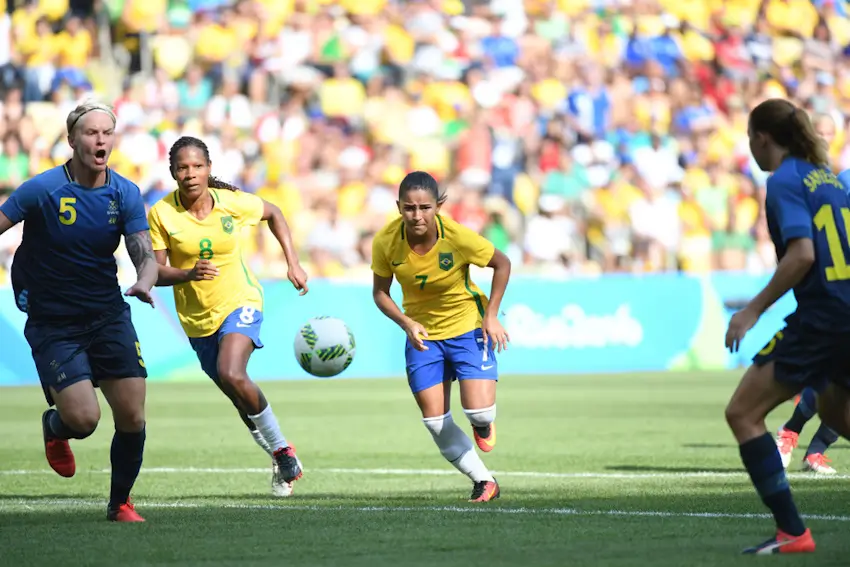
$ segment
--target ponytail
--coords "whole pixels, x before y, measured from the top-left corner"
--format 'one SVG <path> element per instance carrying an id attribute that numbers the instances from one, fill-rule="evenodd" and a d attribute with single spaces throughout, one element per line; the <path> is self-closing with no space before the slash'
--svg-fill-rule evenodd
<path id="1" fill-rule="evenodd" d="M 830 167 L 829 149 L 826 140 L 817 134 L 812 120 L 804 109 L 796 107 L 790 117 L 792 134 L 789 139 L 788 149 L 793 156 L 803 159 L 814 165 L 826 168 Z"/>
<path id="2" fill-rule="evenodd" d="M 208 187 L 210 188 L 234 191 L 240 191 L 239 187 L 225 182 L 211 175 L 208 179 Z"/>
<path id="3" fill-rule="evenodd" d="M 766 100 L 755 107 L 750 114 L 749 123 L 751 130 L 768 134 L 774 143 L 787 150 L 794 157 L 805 160 L 813 165 L 824 168 L 830 168 L 830 162 L 827 141 L 818 135 L 813 122 L 805 110 L 796 106 L 788 100 L 775 98 Z"/>

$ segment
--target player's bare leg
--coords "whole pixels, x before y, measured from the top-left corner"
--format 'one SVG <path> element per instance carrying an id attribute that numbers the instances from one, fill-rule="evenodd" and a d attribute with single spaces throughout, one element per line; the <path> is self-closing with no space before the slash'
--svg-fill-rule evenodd
<path id="1" fill-rule="evenodd" d="M 764 503 L 772 511 L 778 530 L 774 537 L 756 546 L 746 549 L 744 553 L 757 554 L 814 552 L 815 544 L 810 531 L 806 528 L 793 500 L 778 449 L 773 438 L 767 431 L 765 417 L 777 406 L 795 395 L 797 391 L 774 380 L 774 363 L 770 362 L 762 366 L 753 365 L 748 369 L 726 408 L 726 419 L 738 443 L 742 460 L 756 489 Z"/>
<path id="2" fill-rule="evenodd" d="M 464 411 L 472 426 L 475 440 L 480 450 L 484 452 L 490 452 L 496 445 L 496 428 L 494 423 L 496 415 L 496 381 L 488 379 L 468 379 L 459 381 L 461 400 Z"/>
<path id="3" fill-rule="evenodd" d="M 254 424 L 270 449 L 277 468 L 273 470 L 272 484 L 276 494 L 284 496 L 291 492 L 291 483 L 302 477 L 302 467 L 293 447 L 283 436 L 277 419 L 261 390 L 248 376 L 247 371 L 248 360 L 254 349 L 254 344 L 250 337 L 236 333 L 231 333 L 224 336 L 220 342 L 217 369 L 221 388 L 237 405 Z M 289 485 L 287 494 L 284 485 Z"/>
<path id="4" fill-rule="evenodd" d="M 136 512 L 130 500 L 130 493 L 141 469 L 146 436 L 145 427 L 145 410 L 146 382 L 144 378 L 137 377 L 100 381 L 100 388 L 111 407 L 115 428 L 110 455 L 112 469 L 110 495 L 107 511 L 107 520 L 121 522 L 142 522 L 146 521 Z"/>
<path id="5" fill-rule="evenodd" d="M 844 438 L 850 440 L 850 390 L 844 388 L 834 383 L 830 383 L 818 397 L 818 411 L 821 418 L 822 422 Z"/>
<path id="6" fill-rule="evenodd" d="M 431 434 L 442 455 L 456 468 L 472 480 L 474 484 L 470 501 L 485 502 L 499 498 L 500 492 L 498 484 L 475 450 L 472 441 L 454 421 L 450 412 L 451 381 L 449 380 L 413 394 L 421 411 L 424 424 Z"/>
<path id="7" fill-rule="evenodd" d="M 75 473 L 75 460 L 68 439 L 85 439 L 95 431 L 101 415 L 99 406 L 92 382 L 88 380 L 82 380 L 64 388 L 58 392 L 51 387 L 50 392 L 56 407 L 47 409 L 42 416 L 42 426 L 46 458 L 52 469 L 63 477 L 72 477 Z"/>

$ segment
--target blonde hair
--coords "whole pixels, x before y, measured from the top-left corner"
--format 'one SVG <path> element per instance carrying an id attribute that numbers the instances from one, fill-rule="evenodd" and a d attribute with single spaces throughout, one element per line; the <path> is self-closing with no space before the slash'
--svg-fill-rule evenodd
<path id="1" fill-rule="evenodd" d="M 775 143 L 787 149 L 792 156 L 805 160 L 814 165 L 821 167 L 829 167 L 830 161 L 828 143 L 816 131 L 812 120 L 804 109 L 798 107 L 785 99 L 767 99 L 754 108 L 750 114 L 750 126 L 753 131 L 765 133 L 769 135 Z"/>
<path id="2" fill-rule="evenodd" d="M 93 100 L 87 100 L 78 105 L 75 109 L 71 111 L 67 117 L 66 122 L 67 131 L 69 136 L 73 133 L 74 128 L 82 117 L 91 112 L 97 111 L 106 113 L 111 119 L 114 126 L 117 120 L 115 113 L 111 106 L 101 102 Z"/>

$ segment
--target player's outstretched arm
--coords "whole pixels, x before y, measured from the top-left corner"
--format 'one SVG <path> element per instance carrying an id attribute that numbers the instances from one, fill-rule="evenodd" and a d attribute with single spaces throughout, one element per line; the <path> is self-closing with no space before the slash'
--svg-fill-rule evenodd
<path id="1" fill-rule="evenodd" d="M 773 276 L 763 290 L 752 299 L 745 308 L 733 315 L 730 321 L 725 340 L 726 347 L 736 353 L 745 335 L 755 324 L 763 313 L 781 297 L 804 279 L 816 261 L 813 241 L 809 238 L 796 238 L 788 241 L 786 251 L 779 263 Z"/>
<path id="2" fill-rule="evenodd" d="M 509 341 L 509 336 L 499 321 L 500 306 L 509 281 L 511 266 L 510 259 L 503 253 L 496 249 L 487 265 L 494 270 L 492 281 L 490 298 L 483 319 L 482 325 L 485 341 L 492 341 L 494 347 L 500 352 L 506 348 Z"/>
<path id="3" fill-rule="evenodd" d="M 423 351 L 428 349 L 423 340 L 429 335 L 423 326 L 405 315 L 394 301 L 390 295 L 390 288 L 393 280 L 392 276 L 388 277 L 383 277 L 373 273 L 373 299 L 376 305 L 382 313 L 398 325 L 405 331 L 413 346 L 418 350 Z"/>
<path id="4" fill-rule="evenodd" d="M 133 296 L 153 306 L 153 298 L 150 292 L 151 288 L 156 284 L 158 277 L 158 268 L 153 251 L 150 230 L 143 230 L 125 236 L 125 244 L 129 255 L 137 271 L 137 281 L 124 295 Z"/>
<path id="5" fill-rule="evenodd" d="M 295 288 L 301 292 L 300 296 L 308 292 L 307 282 L 308 276 L 301 266 L 294 247 L 290 230 L 283 214 L 279 207 L 263 200 L 263 215 L 260 219 L 268 222 L 270 230 L 280 244 L 288 264 L 288 277 Z"/>

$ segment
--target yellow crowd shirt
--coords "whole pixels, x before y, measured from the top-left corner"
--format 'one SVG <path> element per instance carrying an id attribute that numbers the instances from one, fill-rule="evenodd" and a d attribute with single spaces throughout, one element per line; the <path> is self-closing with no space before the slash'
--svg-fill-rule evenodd
<path id="1" fill-rule="evenodd" d="M 210 189 L 214 202 L 213 210 L 202 221 L 189 213 L 182 205 L 178 191 L 169 194 L 152 207 L 148 216 L 154 250 L 167 250 L 170 266 L 181 269 L 190 270 L 199 259 L 208 259 L 219 269 L 219 275 L 213 280 L 187 282 L 173 286 L 176 308 L 179 319 L 188 337 L 193 338 L 210 336 L 218 330 L 226 317 L 239 308 L 250 307 L 261 311 L 263 307 L 263 294 L 261 286 L 242 258 L 241 235 L 243 227 L 258 225 L 262 217 L 264 208 L 263 200 L 257 196 L 240 191 Z"/>
<path id="2" fill-rule="evenodd" d="M 395 277 L 402 289 L 404 314 L 422 325 L 428 333 L 428 340 L 443 340 L 457 337 L 481 327 L 483 317 L 488 301 L 486 295 L 470 280 L 469 265 L 485 267 L 494 256 L 494 245 L 472 230 L 448 218 L 437 215 L 438 240 L 431 250 L 422 256 L 413 252 L 408 243 L 402 218 L 395 218 L 374 237 L 371 270 L 380 277 Z"/>

